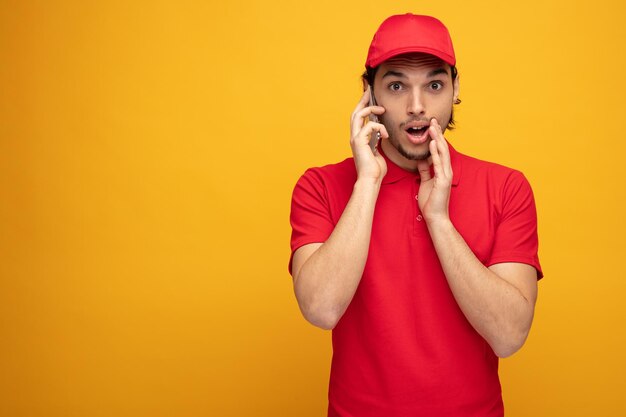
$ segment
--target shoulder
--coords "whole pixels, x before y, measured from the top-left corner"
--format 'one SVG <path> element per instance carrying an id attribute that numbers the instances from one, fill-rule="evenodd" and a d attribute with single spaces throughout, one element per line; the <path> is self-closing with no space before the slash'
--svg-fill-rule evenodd
<path id="1" fill-rule="evenodd" d="M 306 170 L 297 182 L 296 187 L 301 186 L 307 186 L 322 187 L 329 190 L 345 188 L 348 184 L 351 188 L 356 180 L 356 170 L 353 158 L 347 158 L 340 162 L 319 167 L 313 167 Z"/>
<path id="2" fill-rule="evenodd" d="M 457 152 L 455 153 L 459 160 L 459 166 L 462 172 L 461 183 L 466 184 L 483 185 L 493 189 L 505 191 L 505 189 L 523 186 L 530 188 L 528 181 L 524 175 L 520 170 L 496 163 L 480 159 Z"/>
<path id="3" fill-rule="evenodd" d="M 533 192 L 530 183 L 521 171 L 510 167 L 458 153 L 459 161 L 458 165 L 462 172 L 458 185 L 457 193 L 464 201 L 470 200 L 476 204 L 478 200 L 483 201 L 502 218 L 512 214 L 523 212 L 532 213 L 536 211 Z"/>

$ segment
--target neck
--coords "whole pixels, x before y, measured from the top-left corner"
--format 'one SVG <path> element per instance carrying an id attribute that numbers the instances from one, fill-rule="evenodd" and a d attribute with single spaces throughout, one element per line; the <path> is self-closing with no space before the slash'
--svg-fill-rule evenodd
<path id="1" fill-rule="evenodd" d="M 401 168 L 407 171 L 413 172 L 417 172 L 418 170 L 417 166 L 418 162 L 417 160 L 412 160 L 408 159 L 399 153 L 397 149 L 390 143 L 388 139 L 382 139 L 380 145 L 384 153 L 387 157 L 391 161 Z"/>

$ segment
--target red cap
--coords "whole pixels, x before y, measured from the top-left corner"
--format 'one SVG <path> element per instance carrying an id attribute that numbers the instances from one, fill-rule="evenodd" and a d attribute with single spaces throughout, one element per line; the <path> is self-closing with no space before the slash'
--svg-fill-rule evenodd
<path id="1" fill-rule="evenodd" d="M 388 18 L 382 23 L 375 34 L 370 46 L 366 62 L 366 67 L 376 67 L 386 60 L 398 55 L 414 52 L 420 52 L 433 55 L 454 66 L 456 62 L 453 46 L 448 30 L 439 20 L 433 17 L 408 13 L 403 15 L 395 15 Z"/>

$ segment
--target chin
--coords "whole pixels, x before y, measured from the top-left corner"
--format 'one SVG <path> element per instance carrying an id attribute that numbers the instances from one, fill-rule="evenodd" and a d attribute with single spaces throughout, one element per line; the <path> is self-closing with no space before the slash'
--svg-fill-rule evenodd
<path id="1" fill-rule="evenodd" d="M 424 160 L 428 159 L 431 155 L 429 150 L 425 153 L 404 153 L 400 152 L 402 156 L 409 160 L 415 161 Z"/>
<path id="2" fill-rule="evenodd" d="M 430 140 L 424 144 L 416 146 L 412 150 L 410 146 L 407 147 L 400 145 L 393 144 L 396 149 L 400 155 L 409 160 L 415 161 L 428 159 L 431 155 L 429 148 Z"/>

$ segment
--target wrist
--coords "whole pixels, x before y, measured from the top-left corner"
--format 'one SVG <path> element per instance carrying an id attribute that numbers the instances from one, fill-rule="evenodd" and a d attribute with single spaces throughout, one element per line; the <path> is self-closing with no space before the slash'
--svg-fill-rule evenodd
<path id="1" fill-rule="evenodd" d="M 382 182 L 382 178 L 378 179 L 369 177 L 358 177 L 354 185 L 354 191 L 373 192 L 377 194 L 380 188 Z"/>
<path id="2" fill-rule="evenodd" d="M 451 221 L 447 213 L 443 215 L 433 216 L 425 216 L 426 221 L 428 228 L 432 233 L 443 232 L 443 233 L 455 230 L 454 226 Z"/>
<path id="3" fill-rule="evenodd" d="M 370 167 L 357 166 L 357 182 L 369 183 L 373 183 L 379 186 L 384 178 L 385 174 L 378 166 Z"/>

